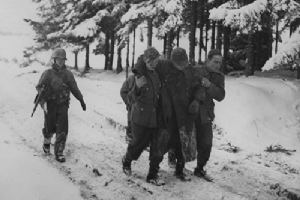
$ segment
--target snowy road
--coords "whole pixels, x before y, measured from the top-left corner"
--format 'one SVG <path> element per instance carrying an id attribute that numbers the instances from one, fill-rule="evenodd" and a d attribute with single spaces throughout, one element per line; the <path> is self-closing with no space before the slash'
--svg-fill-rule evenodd
<path id="1" fill-rule="evenodd" d="M 1 78 L 0 83 L 0 117 L 1 121 L 0 156 L 4 156 L 2 152 L 11 149 L 20 152 L 15 154 L 25 159 L 22 153 L 31 154 L 37 162 L 48 165 L 45 179 L 50 178 L 63 184 L 66 189 L 62 191 L 61 195 L 76 194 L 75 186 L 83 199 L 207 199 L 273 199 L 277 197 L 270 187 L 273 183 L 284 183 L 291 180 L 298 184 L 299 173 L 283 175 L 280 167 L 272 162 L 273 157 L 265 154 L 257 155 L 252 154 L 238 155 L 226 151 L 221 147 L 226 141 L 222 132 L 215 132 L 215 144 L 211 160 L 208 166 L 209 171 L 215 179 L 215 183 L 208 183 L 193 177 L 191 182 L 183 183 L 177 180 L 173 175 L 173 170 L 168 167 L 165 161 L 161 164 L 161 176 L 166 182 L 166 186 L 158 187 L 147 184 L 145 180 L 148 168 L 148 153 L 144 152 L 139 161 L 133 163 L 133 177 L 129 178 L 122 173 L 121 166 L 121 160 L 126 148 L 124 140 L 124 127 L 126 120 L 126 112 L 119 96 L 119 90 L 123 77 L 115 76 L 114 81 L 106 80 L 95 80 L 76 77 L 79 87 L 84 95 L 87 106 L 87 112 L 82 111 L 79 103 L 73 97 L 69 112 L 69 135 L 66 147 L 66 163 L 61 164 L 54 161 L 53 157 L 47 158 L 43 155 L 41 148 L 42 140 L 41 130 L 43 121 L 41 109 L 37 110 L 34 117 L 30 118 L 33 98 L 35 94 L 34 86 L 39 78 L 41 69 L 36 74 L 29 69 L 17 69 L 10 65 L 10 68 L 0 67 Z M 0 181 L 2 176 L 15 178 L 19 175 L 14 173 L 8 175 L 4 173 L 5 167 L 9 168 L 9 164 L 20 162 L 18 157 L 8 157 L 6 166 L 0 166 Z M 28 185 L 35 186 L 34 179 L 27 178 L 22 182 L 17 182 L 19 188 Z M 1 197 L 3 188 L 11 189 L 12 185 L 1 182 L 5 187 L 0 187 L 0 200 L 13 199 L 9 196 Z M 32 174 L 42 173 L 36 169 L 36 164 L 32 163 L 25 169 L 30 170 Z M 28 195 L 34 195 L 37 188 L 30 187 L 26 190 Z M 188 163 L 187 168 L 191 171 L 196 163 Z M 46 192 L 51 193 L 55 188 L 50 184 Z M 32 196 L 26 199 L 43 199 Z M 52 174 L 61 175 L 61 180 Z M 62 196 L 54 199 L 67 199 Z M 266 162 L 271 167 L 265 167 Z M 62 182 L 68 179 L 68 184 Z M 276 161 L 281 164 L 284 160 Z M 7 145 L 11 146 L 5 150 Z"/>

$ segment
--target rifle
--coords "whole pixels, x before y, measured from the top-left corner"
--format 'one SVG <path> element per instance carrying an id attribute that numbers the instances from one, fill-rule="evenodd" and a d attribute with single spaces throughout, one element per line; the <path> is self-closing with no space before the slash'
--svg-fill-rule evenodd
<path id="1" fill-rule="evenodd" d="M 45 92 L 45 85 L 42 85 L 41 89 L 39 91 L 34 100 L 34 105 L 33 110 L 31 116 L 32 118 L 34 113 L 35 112 L 37 107 L 41 100 Z"/>

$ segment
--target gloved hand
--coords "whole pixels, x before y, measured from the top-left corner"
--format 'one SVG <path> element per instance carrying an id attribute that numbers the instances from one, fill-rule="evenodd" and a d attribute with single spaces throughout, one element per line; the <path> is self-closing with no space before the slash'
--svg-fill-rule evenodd
<path id="1" fill-rule="evenodd" d="M 135 82 L 137 87 L 140 88 L 147 83 L 147 80 L 145 76 L 137 77 L 136 75 L 135 80 Z"/>
<path id="2" fill-rule="evenodd" d="M 39 105 L 41 105 L 41 107 L 46 114 L 48 113 L 47 104 L 46 102 L 43 102 Z"/>
<path id="3" fill-rule="evenodd" d="M 208 88 L 210 87 L 211 83 L 207 78 L 203 77 L 201 82 L 203 87 Z"/>
<path id="4" fill-rule="evenodd" d="M 199 111 L 200 105 L 198 101 L 197 100 L 193 100 L 190 104 L 188 110 L 190 114 L 197 114 Z"/>
<path id="5" fill-rule="evenodd" d="M 85 100 L 82 100 L 80 101 L 82 109 L 85 111 L 86 111 L 86 105 L 84 101 Z"/>

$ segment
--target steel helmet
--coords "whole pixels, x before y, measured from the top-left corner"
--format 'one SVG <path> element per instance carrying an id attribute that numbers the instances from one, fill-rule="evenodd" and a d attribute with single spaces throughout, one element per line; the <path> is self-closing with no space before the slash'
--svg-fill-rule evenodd
<path id="1" fill-rule="evenodd" d="M 64 60 L 68 59 L 66 57 L 66 51 L 65 50 L 61 48 L 59 48 L 55 49 L 52 53 L 51 58 L 57 58 L 66 59 Z"/>
<path id="2" fill-rule="evenodd" d="M 185 49 L 178 47 L 174 49 L 173 49 L 171 53 L 171 61 L 172 61 L 178 65 L 181 66 L 186 66 L 188 63 L 188 57 L 186 52 Z"/>

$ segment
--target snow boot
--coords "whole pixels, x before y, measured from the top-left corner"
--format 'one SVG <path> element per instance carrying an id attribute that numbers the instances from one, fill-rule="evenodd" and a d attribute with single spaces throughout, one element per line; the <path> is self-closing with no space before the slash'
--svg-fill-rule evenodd
<path id="1" fill-rule="evenodd" d="M 122 159 L 122 164 L 123 172 L 128 176 L 130 176 L 132 174 L 131 165 L 131 160 L 128 159 L 124 156 Z"/>
<path id="2" fill-rule="evenodd" d="M 159 178 L 158 173 L 159 167 L 156 167 L 150 166 L 148 174 L 146 180 L 147 182 L 153 184 L 151 185 L 160 186 L 165 185 L 165 182 Z"/>
<path id="3" fill-rule="evenodd" d="M 49 155 L 50 153 L 50 144 L 45 144 L 44 142 L 43 146 L 43 150 L 46 155 Z"/>
<path id="4" fill-rule="evenodd" d="M 208 175 L 207 174 L 205 170 L 204 171 L 202 167 L 197 167 L 196 169 L 195 167 L 194 174 L 194 175 L 200 178 L 202 178 L 209 182 L 213 182 L 213 178 Z"/>
<path id="5" fill-rule="evenodd" d="M 174 175 L 179 179 L 184 182 L 186 182 L 191 181 L 191 177 L 189 175 L 185 174 L 183 170 L 184 168 L 184 164 L 181 162 L 177 162 L 176 167 L 176 169 Z"/>
<path id="6" fill-rule="evenodd" d="M 66 161 L 65 158 L 65 156 L 63 155 L 56 155 L 56 159 L 57 161 L 62 163 Z"/>
<path id="7" fill-rule="evenodd" d="M 161 186 L 165 185 L 165 183 L 162 179 L 161 180 L 157 174 L 155 175 L 149 175 L 148 173 L 146 181 L 151 184 L 157 186 Z"/>

